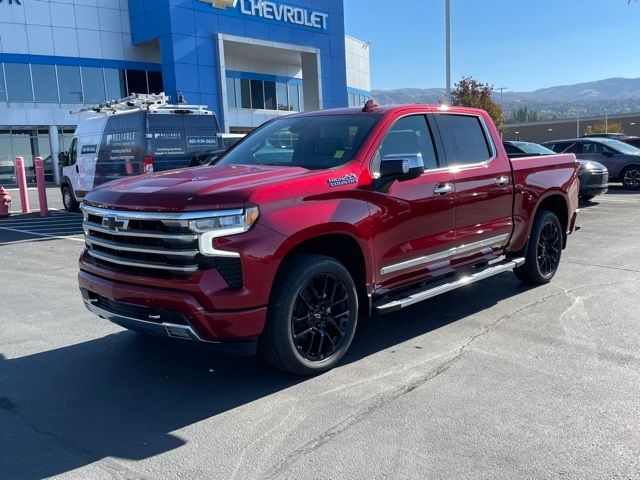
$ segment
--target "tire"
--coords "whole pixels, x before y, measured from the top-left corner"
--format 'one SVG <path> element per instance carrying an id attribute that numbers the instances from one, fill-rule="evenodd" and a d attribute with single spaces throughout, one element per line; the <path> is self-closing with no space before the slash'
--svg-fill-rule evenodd
<path id="1" fill-rule="evenodd" d="M 640 190 L 640 166 L 631 165 L 625 168 L 621 173 L 620 177 L 624 188 L 628 190 Z"/>
<path id="2" fill-rule="evenodd" d="M 298 375 L 313 375 L 325 372 L 335 367 L 343 357 L 351 344 L 356 330 L 358 315 L 358 299 L 355 284 L 348 270 L 341 263 L 330 257 L 306 254 L 293 256 L 283 267 L 276 280 L 268 307 L 267 323 L 259 344 L 260 353 L 267 362 L 278 369 Z"/>
<path id="3" fill-rule="evenodd" d="M 73 212 L 79 212 L 79 204 L 75 198 L 72 190 L 69 186 L 65 184 L 61 189 L 62 195 L 63 205 L 66 211 Z"/>
<path id="4" fill-rule="evenodd" d="M 514 269 L 515 276 L 525 283 L 541 285 L 549 283 L 556 274 L 561 258 L 563 243 L 563 234 L 560 222 L 554 213 L 543 210 L 536 215 L 525 253 L 525 263 L 521 266 Z"/>

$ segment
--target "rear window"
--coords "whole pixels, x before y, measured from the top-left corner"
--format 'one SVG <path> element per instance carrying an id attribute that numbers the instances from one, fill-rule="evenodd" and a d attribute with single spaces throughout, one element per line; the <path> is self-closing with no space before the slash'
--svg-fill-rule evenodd
<path id="1" fill-rule="evenodd" d="M 475 116 L 446 114 L 438 114 L 436 117 L 441 137 L 446 151 L 448 166 L 476 164 L 489 160 L 492 156 L 492 151 L 489 146 L 488 140 L 485 134 L 484 129 L 479 118 Z"/>

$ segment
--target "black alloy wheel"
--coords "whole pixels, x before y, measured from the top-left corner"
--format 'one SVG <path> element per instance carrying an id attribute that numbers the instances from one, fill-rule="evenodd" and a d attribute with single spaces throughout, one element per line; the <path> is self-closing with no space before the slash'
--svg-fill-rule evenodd
<path id="1" fill-rule="evenodd" d="M 294 304 L 291 326 L 291 333 L 293 342 L 299 354 L 308 361 L 321 361 L 333 355 L 347 337 L 351 320 L 348 287 L 343 280 L 331 273 L 322 273 L 311 278 L 303 285 L 298 294 Z"/>
<path id="2" fill-rule="evenodd" d="M 635 166 L 631 166 L 626 168 L 621 174 L 622 178 L 623 188 L 630 190 L 636 190 L 640 189 L 640 167 Z"/>
<path id="3" fill-rule="evenodd" d="M 539 237 L 537 247 L 537 257 L 538 267 L 542 276 L 547 276 L 554 272 L 559 266 L 562 248 L 562 235 L 557 225 L 553 222 L 549 222 L 544 225 Z"/>
<path id="4" fill-rule="evenodd" d="M 313 375 L 327 371 L 335 367 L 345 355 L 354 337 L 358 318 L 358 298 L 355 283 L 348 269 L 334 258 L 313 254 L 299 254 L 285 260 L 276 278 L 267 310 L 267 320 L 264 332 L 259 341 L 260 352 L 267 362 L 279 369 L 299 375 Z"/>

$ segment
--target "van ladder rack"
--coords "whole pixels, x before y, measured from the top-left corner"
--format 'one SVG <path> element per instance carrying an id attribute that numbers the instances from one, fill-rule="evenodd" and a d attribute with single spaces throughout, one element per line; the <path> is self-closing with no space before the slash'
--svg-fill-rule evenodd
<path id="1" fill-rule="evenodd" d="M 91 106 L 72 111 L 69 113 L 74 114 L 89 112 L 108 114 L 113 114 L 126 112 L 146 110 L 159 111 L 195 111 L 206 113 L 208 107 L 204 105 L 169 105 L 170 97 L 163 92 L 159 94 L 135 94 L 116 100 L 107 101 L 98 105 Z"/>

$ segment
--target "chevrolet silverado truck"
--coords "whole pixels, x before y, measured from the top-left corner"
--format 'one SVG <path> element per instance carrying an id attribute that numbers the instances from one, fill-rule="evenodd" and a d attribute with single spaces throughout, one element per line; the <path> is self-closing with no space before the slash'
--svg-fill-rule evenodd
<path id="1" fill-rule="evenodd" d="M 362 109 L 341 109 L 290 115 L 268 122 L 230 149 L 215 166 L 168 171 L 117 180 L 90 192 L 82 205 L 86 247 L 80 259 L 79 286 L 87 308 L 102 318 L 141 333 L 209 345 L 245 354 L 261 353 L 273 366 L 302 376 L 326 371 L 339 363 L 352 342 L 359 316 L 397 311 L 449 291 L 510 270 L 523 282 L 543 285 L 555 276 L 568 235 L 575 231 L 579 188 L 578 163 L 572 153 L 509 160 L 494 124 L 484 110 L 416 105 L 381 107 L 371 101 Z"/>

